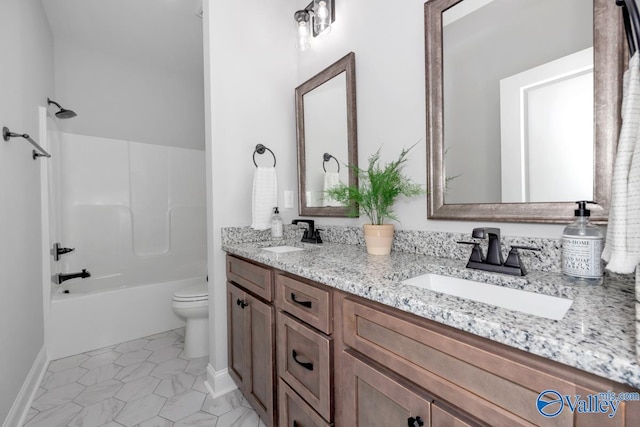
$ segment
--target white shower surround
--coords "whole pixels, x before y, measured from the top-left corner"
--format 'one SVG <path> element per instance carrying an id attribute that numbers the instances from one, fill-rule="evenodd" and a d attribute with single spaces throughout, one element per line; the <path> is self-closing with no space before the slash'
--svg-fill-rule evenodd
<path id="1" fill-rule="evenodd" d="M 204 281 L 206 273 L 206 229 L 205 160 L 203 151 L 63 133 L 59 133 L 58 157 L 51 178 L 52 200 L 60 200 L 51 225 L 63 246 L 76 248 L 51 267 L 53 272 L 73 273 L 85 268 L 91 273 L 91 278 L 67 280 L 61 285 L 52 285 L 47 342 L 49 357 L 55 359 L 183 326 L 185 322 L 175 315 L 171 307 L 171 297 L 177 289 L 190 284 Z"/>

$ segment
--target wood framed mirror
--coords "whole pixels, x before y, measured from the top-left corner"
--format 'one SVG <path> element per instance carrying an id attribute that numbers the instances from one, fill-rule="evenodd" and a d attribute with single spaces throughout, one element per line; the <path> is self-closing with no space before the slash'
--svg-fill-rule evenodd
<path id="1" fill-rule="evenodd" d="M 355 54 L 352 52 L 303 83 L 295 89 L 298 174 L 299 214 L 305 216 L 346 217 L 350 209 L 349 206 L 340 205 L 324 196 L 324 190 L 339 181 L 352 186 L 358 186 L 357 174 L 347 165 L 357 165 L 358 161 L 357 151 L 356 96 L 355 73 Z"/>
<path id="2" fill-rule="evenodd" d="M 607 221 L 612 173 L 620 123 L 621 85 L 626 54 L 620 10 L 612 0 L 526 0 L 515 2 L 507 0 L 431 0 L 425 3 L 426 71 L 427 110 L 428 219 L 440 219 L 552 223 L 566 223 L 572 219 L 576 201 L 589 199 L 597 202 L 591 209 L 593 220 L 601 223 Z M 534 100 L 538 99 L 539 110 L 556 121 L 565 122 L 563 106 L 552 108 L 544 93 L 565 93 L 552 86 L 556 80 L 537 76 L 537 84 L 521 83 L 516 87 L 524 111 L 515 111 L 500 99 L 508 89 L 504 89 L 505 80 L 516 81 L 530 70 L 538 71 L 580 50 L 586 50 L 586 56 L 593 57 L 591 74 L 593 107 L 587 107 L 590 122 L 577 128 L 592 146 L 579 139 L 572 148 L 555 144 L 553 137 L 542 132 L 533 136 L 531 120 Z M 573 21 L 560 13 L 576 13 L 577 7 L 584 7 L 579 12 L 591 18 L 591 46 L 580 46 L 573 50 L 568 46 L 557 49 L 568 37 L 557 36 L 563 31 L 570 35 L 580 31 Z M 502 139 L 508 122 L 500 109 L 516 117 L 517 150 L 515 158 L 507 157 Z M 509 29 L 525 32 L 528 23 L 538 28 L 535 35 L 526 33 L 531 42 L 543 42 L 539 50 L 552 57 L 532 60 L 534 48 L 523 43 L 521 33 L 507 33 Z M 467 109 L 475 96 L 467 91 L 462 102 L 456 102 L 450 93 L 459 88 L 480 87 L 476 109 Z M 584 155 L 578 171 L 572 171 L 566 161 L 577 151 Z M 509 69 L 494 70 L 493 80 L 479 74 L 495 67 L 497 63 L 510 63 Z M 456 40 L 467 49 L 467 55 L 452 56 L 450 49 L 456 48 Z M 468 28 L 458 32 L 462 36 L 457 40 L 455 27 L 462 24 L 476 26 L 477 32 Z M 573 181 L 587 182 L 586 189 L 572 189 Z M 497 12 L 500 6 L 520 16 L 502 15 Z M 532 87 L 546 88 L 542 96 L 528 91 Z M 477 119 L 490 109 L 495 113 L 492 119 Z M 549 12 L 537 11 L 545 2 L 552 8 Z M 575 96 L 558 96 L 558 98 L 575 100 L 574 105 L 581 105 Z M 556 35 L 551 43 L 540 32 L 550 33 Z M 469 60 L 469 49 L 473 51 L 480 63 Z M 467 77 L 454 75 L 451 71 L 467 71 Z M 524 62 L 516 67 L 512 63 L 517 56 Z M 572 137 L 578 133 L 564 129 L 564 134 Z M 557 21 L 557 30 L 550 29 L 551 21 Z M 564 194 L 556 194 L 555 189 L 568 189 Z M 455 163 L 456 158 L 466 159 L 466 163 Z M 453 109 L 458 104 L 463 105 L 463 111 Z M 476 165 L 483 167 L 482 172 L 475 172 Z M 549 177 L 559 172 L 555 182 Z M 455 193 L 455 185 L 465 190 Z M 474 120 L 480 124 L 474 128 Z"/>

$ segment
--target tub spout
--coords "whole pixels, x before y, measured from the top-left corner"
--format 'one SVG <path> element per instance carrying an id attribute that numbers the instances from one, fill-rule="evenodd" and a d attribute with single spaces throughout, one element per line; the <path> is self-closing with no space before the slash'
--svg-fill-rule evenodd
<path id="1" fill-rule="evenodd" d="M 75 278 L 87 278 L 91 276 L 90 271 L 89 273 L 86 269 L 82 269 L 82 271 L 78 273 L 73 273 L 67 274 L 59 273 L 55 276 L 57 280 L 57 284 L 59 285 L 63 283 L 64 281 L 69 280 Z"/>

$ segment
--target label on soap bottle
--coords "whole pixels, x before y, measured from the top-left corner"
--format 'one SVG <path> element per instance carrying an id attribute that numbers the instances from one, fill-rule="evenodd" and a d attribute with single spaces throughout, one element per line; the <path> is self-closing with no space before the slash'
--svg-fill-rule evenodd
<path id="1" fill-rule="evenodd" d="M 603 274 L 601 258 L 603 247 L 603 238 L 595 236 L 574 236 L 564 235 L 562 239 L 562 273 L 572 276 L 584 278 L 600 278 Z"/>

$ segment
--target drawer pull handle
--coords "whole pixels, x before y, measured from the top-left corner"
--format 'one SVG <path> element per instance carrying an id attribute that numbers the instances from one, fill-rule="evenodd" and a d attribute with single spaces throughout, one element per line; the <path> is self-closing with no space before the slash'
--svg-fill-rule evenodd
<path id="1" fill-rule="evenodd" d="M 312 302 L 310 301 L 300 301 L 296 299 L 296 295 L 293 293 L 291 293 L 291 299 L 293 302 L 306 307 L 309 308 L 313 307 L 312 306 Z"/>
<path id="2" fill-rule="evenodd" d="M 409 417 L 408 420 L 408 427 L 419 427 L 424 426 L 424 422 L 419 415 L 416 417 Z"/>
<path id="3" fill-rule="evenodd" d="M 297 363 L 304 368 L 310 371 L 313 371 L 314 367 L 313 368 L 313 363 L 309 362 L 300 362 L 297 358 L 298 355 L 294 348 L 292 351 L 292 356 L 295 362 Z"/>
<path id="4" fill-rule="evenodd" d="M 241 307 L 243 310 L 247 305 L 248 307 L 248 303 L 246 303 L 246 301 L 239 299 L 237 299 L 237 305 Z"/>

